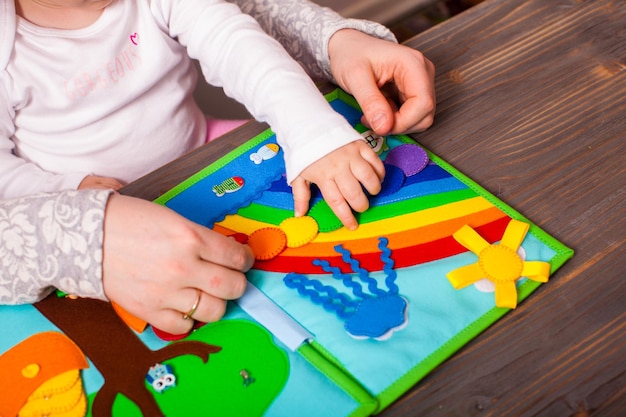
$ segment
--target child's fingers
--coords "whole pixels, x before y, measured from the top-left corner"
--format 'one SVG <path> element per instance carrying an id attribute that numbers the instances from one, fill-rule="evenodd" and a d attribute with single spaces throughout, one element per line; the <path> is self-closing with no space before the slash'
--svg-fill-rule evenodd
<path id="1" fill-rule="evenodd" d="M 356 229 L 358 225 L 352 210 L 363 213 L 369 206 L 368 198 L 364 190 L 373 195 L 379 193 L 385 173 L 384 165 L 378 156 L 364 141 L 356 140 L 340 148 L 308 167 L 291 183 L 296 216 L 304 215 L 308 210 L 310 195 L 309 183 L 314 182 L 318 186 L 327 204 L 343 224 L 350 230 Z"/>
<path id="2" fill-rule="evenodd" d="M 345 196 L 333 180 L 329 180 L 317 184 L 326 202 L 344 226 L 351 230 L 356 229 L 358 225 L 352 211 L 351 206 L 357 210 L 357 207 L 363 208 L 363 202 L 358 202 L 358 197 L 355 192 L 345 191 L 355 202 L 356 207 L 347 201 Z M 308 211 L 309 207 L 310 193 L 310 187 L 309 182 L 300 177 L 298 177 L 291 183 L 294 202 L 294 216 L 299 217 L 305 215 Z M 363 210 L 367 208 L 368 202 L 358 185 L 358 190 L 365 200 L 365 207 Z M 353 180 L 357 185 L 359 183 Z"/>
<path id="3" fill-rule="evenodd" d="M 351 165 L 351 172 L 355 181 L 361 184 L 363 188 L 365 188 L 369 194 L 374 195 L 378 194 L 381 189 L 381 184 L 384 177 L 384 167 L 381 166 L 382 170 L 382 175 L 380 175 L 376 169 L 366 161 L 362 161 L 358 163 Z M 343 193 L 350 202 L 354 200 L 346 193 L 355 192 L 360 193 L 353 199 L 360 198 L 366 198 L 362 190 L 361 186 L 356 187 L 354 184 L 350 184 L 352 189 Z M 353 206 L 358 211 L 364 211 L 357 208 Z M 350 182 L 344 181 L 346 185 Z"/>
<path id="4" fill-rule="evenodd" d="M 92 176 L 91 175 L 84 178 L 81 182 L 77 188 L 80 189 L 109 189 L 118 190 L 123 187 L 123 184 L 117 180 L 113 178 L 108 177 Z"/>
<path id="5" fill-rule="evenodd" d="M 292 192 L 294 201 L 294 213 L 295 217 L 299 217 L 303 216 L 308 212 L 311 193 L 310 192 L 310 186 L 308 182 L 301 177 L 297 177 L 291 184 L 292 188 Z"/>
<path id="6" fill-rule="evenodd" d="M 360 158 L 354 160 L 350 165 L 350 169 L 352 174 L 372 196 L 379 193 L 381 189 L 381 184 L 385 175 L 385 168 L 380 158 L 368 145 L 361 141 L 357 142 Z M 352 200 L 346 196 L 350 201 Z"/>
<path id="7" fill-rule="evenodd" d="M 363 190 L 362 183 L 358 178 L 352 174 L 341 178 L 337 182 L 337 186 L 342 197 L 348 204 L 353 209 L 358 212 L 364 212 L 369 206 L 369 202 L 367 196 Z M 368 176 L 373 179 L 373 184 L 380 184 L 375 175 L 369 170 L 371 175 Z"/>
<path id="8" fill-rule="evenodd" d="M 356 210 L 357 208 L 352 205 L 352 202 L 346 200 L 346 197 L 334 181 L 328 181 L 323 184 L 317 184 L 324 197 L 326 202 L 334 213 L 337 216 L 344 226 L 350 230 L 354 230 L 357 228 L 358 224 L 352 212 L 351 206 Z M 366 197 L 365 199 L 366 209 L 368 204 Z M 349 192 L 350 197 L 353 198 L 351 192 Z M 354 203 L 358 205 L 360 203 Z"/>
<path id="9" fill-rule="evenodd" d="M 378 178 L 379 183 L 383 181 L 385 174 L 385 170 L 384 165 L 378 154 L 375 153 L 367 144 L 363 143 L 366 146 L 361 146 L 360 151 L 361 156 L 369 165 L 375 172 Z"/>

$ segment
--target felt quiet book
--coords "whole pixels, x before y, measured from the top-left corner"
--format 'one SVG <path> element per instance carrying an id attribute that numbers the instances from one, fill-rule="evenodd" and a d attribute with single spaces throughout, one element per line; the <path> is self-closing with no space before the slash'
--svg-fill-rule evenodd
<path id="1" fill-rule="evenodd" d="M 380 194 L 370 197 L 370 209 L 357 215 L 359 226 L 354 232 L 344 228 L 315 189 L 308 216 L 294 218 L 291 189 L 286 182 L 282 151 L 271 129 L 263 132 L 155 200 L 196 222 L 251 245 L 257 261 L 248 275 L 249 285 L 244 297 L 230 304 L 225 318 L 217 323 L 198 323 L 189 335 L 171 335 L 146 325 L 114 305 L 56 294 L 32 306 L 0 306 L 0 416 L 30 416 L 58 410 L 65 416 L 334 416 L 367 416 L 379 412 L 477 335 L 523 301 L 574 253 L 568 248 L 437 156 L 405 136 L 380 137 L 358 123 L 362 114 L 353 98 L 338 89 L 326 96 L 333 107 L 350 121 L 385 163 L 386 174 Z"/>

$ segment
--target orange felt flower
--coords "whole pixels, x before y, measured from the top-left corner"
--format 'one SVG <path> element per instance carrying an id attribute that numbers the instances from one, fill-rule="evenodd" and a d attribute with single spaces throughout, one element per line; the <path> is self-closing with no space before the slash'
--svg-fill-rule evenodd
<path id="1" fill-rule="evenodd" d="M 454 270 L 447 274 L 447 277 L 455 289 L 459 289 L 483 279 L 491 281 L 495 286 L 495 303 L 497 307 L 513 308 L 517 307 L 517 299 L 516 282 L 519 278 L 523 277 L 540 282 L 547 282 L 550 271 L 550 263 L 538 261 L 524 261 L 517 252 L 529 228 L 527 223 L 512 219 L 509 223 L 499 244 L 490 244 L 486 241 L 473 229 L 466 225 L 453 234 L 454 238 L 462 245 L 478 256 L 477 262 Z"/>

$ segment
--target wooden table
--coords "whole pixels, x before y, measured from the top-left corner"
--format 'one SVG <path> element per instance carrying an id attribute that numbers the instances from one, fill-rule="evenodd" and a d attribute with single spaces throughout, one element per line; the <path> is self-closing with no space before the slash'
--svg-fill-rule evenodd
<path id="1" fill-rule="evenodd" d="M 626 174 L 626 2 L 622 0 L 491 0 L 483 3 L 408 41 L 408 45 L 424 52 L 437 65 L 438 108 L 434 127 L 413 137 L 445 159 L 576 251 L 576 255 L 531 297 L 418 383 L 380 416 L 626 416 Z M 266 127 L 254 122 L 128 186 L 123 192 L 151 199 Z"/>

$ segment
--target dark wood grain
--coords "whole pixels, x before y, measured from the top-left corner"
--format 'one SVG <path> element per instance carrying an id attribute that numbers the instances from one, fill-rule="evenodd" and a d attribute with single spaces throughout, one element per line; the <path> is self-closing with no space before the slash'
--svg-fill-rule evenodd
<path id="1" fill-rule="evenodd" d="M 539 416 L 543 417 L 626 416 L 626 203 L 626 2 L 622 0 L 489 0 L 411 39 L 407 44 L 424 52 L 437 66 L 438 109 L 434 126 L 413 138 L 448 161 L 570 247 L 577 252 L 552 278 L 528 299 L 434 371 L 380 415 L 386 416 Z M 254 122 L 126 187 L 126 193 L 152 199 L 265 127 Z"/>
<path id="2" fill-rule="evenodd" d="M 438 109 L 434 127 L 413 137 L 438 154 L 575 250 L 576 254 L 538 292 L 437 369 L 381 415 L 388 416 L 626 416 L 626 174 L 626 2 L 622 1 L 488 1 L 410 40 L 407 44 L 424 52 L 437 66 Z"/>

